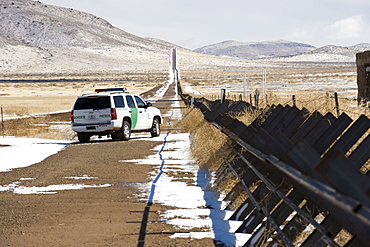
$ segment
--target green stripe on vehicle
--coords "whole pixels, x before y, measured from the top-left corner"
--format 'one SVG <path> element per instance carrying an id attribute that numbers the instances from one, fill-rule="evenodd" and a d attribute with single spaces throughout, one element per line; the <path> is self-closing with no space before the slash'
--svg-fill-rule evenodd
<path id="1" fill-rule="evenodd" d="M 134 129 L 136 126 L 138 118 L 138 109 L 136 108 L 130 108 L 131 112 L 132 110 L 131 114 L 131 118 L 132 124 L 131 129 Z"/>

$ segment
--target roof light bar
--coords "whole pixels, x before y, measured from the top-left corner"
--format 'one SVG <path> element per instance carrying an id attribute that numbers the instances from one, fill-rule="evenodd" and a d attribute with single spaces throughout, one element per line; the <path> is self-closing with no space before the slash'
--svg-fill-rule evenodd
<path id="1" fill-rule="evenodd" d="M 96 93 L 103 92 L 115 91 L 114 92 L 120 91 L 124 92 L 127 91 L 127 88 L 108 88 L 104 89 L 95 89 L 95 90 Z"/>

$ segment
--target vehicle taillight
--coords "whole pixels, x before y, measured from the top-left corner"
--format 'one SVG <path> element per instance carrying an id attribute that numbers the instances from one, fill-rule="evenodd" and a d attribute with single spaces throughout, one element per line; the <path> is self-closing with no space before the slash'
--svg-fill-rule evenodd
<path id="1" fill-rule="evenodd" d="M 117 112 L 115 108 L 111 108 L 111 120 L 116 120 L 117 118 Z"/>
<path id="2" fill-rule="evenodd" d="M 70 118 L 71 122 L 74 122 L 74 114 L 73 109 L 70 114 Z"/>

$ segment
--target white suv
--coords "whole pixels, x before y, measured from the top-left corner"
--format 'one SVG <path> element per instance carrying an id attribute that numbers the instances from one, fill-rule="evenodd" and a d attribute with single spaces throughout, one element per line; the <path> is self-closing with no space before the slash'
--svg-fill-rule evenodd
<path id="1" fill-rule="evenodd" d="M 151 103 L 146 102 L 137 95 L 129 94 L 126 88 L 109 88 L 105 89 L 96 89 L 95 93 L 82 95 L 78 97 L 71 112 L 71 122 L 72 130 L 77 132 L 79 142 L 89 142 L 92 135 L 97 135 L 100 137 L 105 135 L 110 136 L 114 139 L 125 140 L 129 140 L 132 132 L 141 132 L 146 131 L 150 132 L 152 137 L 160 136 L 160 126 L 162 119 L 159 109 L 152 107 Z"/>

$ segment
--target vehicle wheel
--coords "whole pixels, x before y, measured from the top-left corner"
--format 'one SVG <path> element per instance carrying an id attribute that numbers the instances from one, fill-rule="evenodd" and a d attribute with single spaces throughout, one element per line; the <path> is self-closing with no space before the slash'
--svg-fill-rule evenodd
<path id="1" fill-rule="evenodd" d="M 153 121 L 152 128 L 151 126 L 150 132 L 152 137 L 158 137 L 160 134 L 160 126 L 159 122 L 157 118 L 156 117 Z"/>
<path id="2" fill-rule="evenodd" d="M 125 120 L 124 119 L 123 124 L 117 135 L 118 139 L 122 141 L 128 141 L 130 139 L 131 133 L 131 126 L 129 122 Z"/>
<path id="3" fill-rule="evenodd" d="M 90 141 L 90 135 L 88 133 L 78 132 L 77 134 L 79 142 L 84 143 L 86 143 Z"/>

